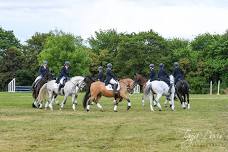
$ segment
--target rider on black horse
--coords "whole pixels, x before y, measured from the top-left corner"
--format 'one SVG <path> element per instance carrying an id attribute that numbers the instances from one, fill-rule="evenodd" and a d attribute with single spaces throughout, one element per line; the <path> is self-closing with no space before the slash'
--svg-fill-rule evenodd
<path id="1" fill-rule="evenodd" d="M 118 85 L 117 81 L 117 77 L 115 75 L 112 71 L 112 65 L 113 64 L 109 63 L 107 65 L 106 77 L 105 84 L 107 86 L 109 84 L 113 85 L 113 90 L 114 94 L 118 94 L 117 88 L 118 86 L 116 85 Z"/>
<path id="2" fill-rule="evenodd" d="M 98 76 L 98 81 L 104 82 L 102 81 L 104 81 L 103 76 L 103 67 L 101 66 L 98 67 L 98 73 L 99 71 Z"/>
<path id="3" fill-rule="evenodd" d="M 159 81 L 163 81 L 167 83 L 169 87 L 169 94 L 171 91 L 171 86 L 169 78 L 169 75 L 165 72 L 164 68 L 164 64 L 162 63 L 161 62 L 159 66 L 158 79 Z"/>
<path id="4" fill-rule="evenodd" d="M 151 64 L 149 65 L 150 69 L 150 82 L 154 81 L 155 79 L 156 81 L 156 74 L 154 68 L 154 64 Z"/>
<path id="5" fill-rule="evenodd" d="M 183 72 L 180 68 L 178 62 L 174 62 L 174 68 L 173 75 L 175 79 L 175 86 L 177 82 L 184 79 Z"/>
<path id="6" fill-rule="evenodd" d="M 39 71 L 39 75 L 35 80 L 32 85 L 32 88 L 35 88 L 38 83 L 45 75 L 49 73 L 48 63 L 49 62 L 45 60 L 44 62 L 43 60 L 43 65 L 40 66 Z"/>
<path id="7" fill-rule="evenodd" d="M 60 83 L 58 90 L 59 93 L 60 91 L 63 86 L 64 88 L 65 83 L 69 78 L 69 72 L 70 62 L 69 61 L 65 61 L 64 65 L 61 70 L 60 75 L 56 82 L 56 83 Z"/>

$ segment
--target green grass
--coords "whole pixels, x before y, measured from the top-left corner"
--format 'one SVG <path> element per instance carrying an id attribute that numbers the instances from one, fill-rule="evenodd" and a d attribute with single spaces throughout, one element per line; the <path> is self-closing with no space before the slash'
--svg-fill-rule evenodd
<path id="1" fill-rule="evenodd" d="M 9 151 L 21 152 L 22 151 L 37 151 L 41 152 L 56 151 L 54 152 L 62 151 L 66 152 L 79 151 L 106 151 L 110 152 L 114 151 L 127 152 L 129 151 L 134 152 L 155 151 L 159 152 L 168 151 L 172 152 L 177 151 L 193 151 L 197 152 L 201 151 L 220 152 L 228 151 L 228 96 L 223 95 L 219 96 L 199 95 L 191 95 L 191 110 L 181 110 L 179 101 L 175 101 L 176 111 L 172 111 L 163 107 L 163 111 L 150 112 L 148 101 L 143 109 L 141 105 L 141 95 L 136 94 L 131 96 L 132 104 L 130 111 L 126 111 L 127 105 L 125 101 L 119 104 L 117 113 L 113 113 L 113 108 L 112 99 L 102 98 L 100 103 L 104 106 L 104 112 L 100 112 L 94 104 L 89 113 L 85 112 L 82 107 L 82 98 L 84 94 L 79 95 L 77 110 L 73 111 L 71 108 L 71 99 L 69 98 L 64 110 L 60 111 L 58 105 L 54 105 L 54 111 L 39 109 L 35 109 L 31 108 L 32 99 L 30 93 L 0 93 L 0 151 L 4 152 Z M 164 99 L 163 97 L 160 102 L 163 106 Z"/>

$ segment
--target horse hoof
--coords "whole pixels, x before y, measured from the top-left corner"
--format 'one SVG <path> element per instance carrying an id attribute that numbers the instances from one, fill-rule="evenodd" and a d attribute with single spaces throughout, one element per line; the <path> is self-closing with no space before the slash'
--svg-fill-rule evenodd
<path id="1" fill-rule="evenodd" d="M 159 111 L 162 111 L 160 108 Z"/>
<path id="2" fill-rule="evenodd" d="M 86 112 L 89 112 L 91 110 L 87 109 L 86 108 Z"/>
<path id="3" fill-rule="evenodd" d="M 119 112 L 116 110 L 114 110 L 114 112 Z"/>
<path id="4" fill-rule="evenodd" d="M 132 107 L 130 106 L 128 106 L 127 109 L 128 110 Z"/>

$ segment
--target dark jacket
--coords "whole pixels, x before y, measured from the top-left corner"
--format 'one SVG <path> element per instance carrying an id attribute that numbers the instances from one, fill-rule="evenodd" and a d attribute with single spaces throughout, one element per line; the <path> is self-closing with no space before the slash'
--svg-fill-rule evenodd
<path id="1" fill-rule="evenodd" d="M 183 80 L 184 79 L 183 72 L 180 68 L 175 68 L 173 74 L 173 75 L 175 79 L 175 83 L 180 80 Z"/>
<path id="2" fill-rule="evenodd" d="M 111 70 L 112 69 L 107 68 L 106 75 L 105 85 L 107 85 L 113 77 L 114 80 L 117 80 L 117 78 Z"/>
<path id="3" fill-rule="evenodd" d="M 156 74 L 153 68 L 150 73 L 150 82 L 154 81 L 156 78 Z"/>
<path id="4" fill-rule="evenodd" d="M 69 68 L 66 68 L 65 66 L 61 69 L 60 78 L 64 77 L 63 76 L 67 78 L 70 77 L 69 74 Z"/>
<path id="5" fill-rule="evenodd" d="M 103 82 L 103 72 L 101 70 L 98 74 L 98 80 L 102 82 Z"/>
<path id="6" fill-rule="evenodd" d="M 39 71 L 39 75 L 41 75 L 43 77 L 45 77 L 43 76 L 49 72 L 49 68 L 47 66 L 46 68 L 42 65 L 43 66 L 40 66 Z"/>
<path id="7" fill-rule="evenodd" d="M 160 69 L 158 73 L 158 80 L 166 82 L 169 86 L 170 84 L 169 75 L 166 73 L 164 69 Z"/>

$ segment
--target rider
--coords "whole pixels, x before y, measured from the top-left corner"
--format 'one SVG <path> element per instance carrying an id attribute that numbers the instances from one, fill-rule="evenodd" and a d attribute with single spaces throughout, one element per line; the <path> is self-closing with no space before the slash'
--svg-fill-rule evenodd
<path id="1" fill-rule="evenodd" d="M 43 63 L 44 64 L 40 66 L 39 71 L 39 75 L 35 80 L 32 85 L 32 89 L 33 88 L 36 86 L 37 82 L 41 80 L 45 75 L 46 74 L 49 72 L 48 63 L 48 61 L 44 60 Z"/>
<path id="2" fill-rule="evenodd" d="M 171 91 L 171 87 L 169 77 L 169 75 L 165 72 L 164 68 L 164 64 L 162 63 L 161 62 L 159 66 L 158 79 L 159 81 L 163 81 L 167 83 L 169 87 L 169 94 Z"/>
<path id="3" fill-rule="evenodd" d="M 98 76 L 98 81 L 104 82 L 103 81 L 103 67 L 101 66 L 98 67 L 98 73 L 99 71 Z"/>
<path id="4" fill-rule="evenodd" d="M 183 72 L 180 68 L 178 62 L 174 62 L 174 68 L 173 75 L 175 79 L 175 85 L 179 80 L 183 80 L 184 79 Z"/>
<path id="5" fill-rule="evenodd" d="M 150 82 L 154 81 L 156 77 L 156 74 L 154 70 L 154 64 L 151 64 L 149 65 L 150 69 Z"/>
<path id="6" fill-rule="evenodd" d="M 60 75 L 57 81 L 57 83 L 60 83 L 58 90 L 59 93 L 61 89 L 65 84 L 65 83 L 67 80 L 68 78 L 69 80 L 69 72 L 70 62 L 69 61 L 65 61 L 64 65 L 61 70 Z"/>
<path id="7" fill-rule="evenodd" d="M 110 63 L 108 63 L 107 66 L 106 76 L 105 85 L 112 84 L 113 86 L 113 90 L 114 94 L 115 94 L 119 93 L 117 91 L 117 83 L 118 85 L 117 81 L 117 77 L 115 75 L 112 71 L 112 64 Z"/>

